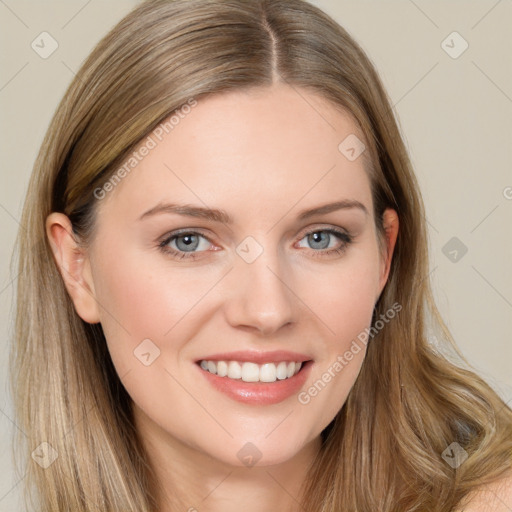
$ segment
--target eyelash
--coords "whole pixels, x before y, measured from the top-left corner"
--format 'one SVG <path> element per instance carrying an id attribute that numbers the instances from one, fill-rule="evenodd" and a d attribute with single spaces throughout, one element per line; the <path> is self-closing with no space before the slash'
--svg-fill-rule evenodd
<path id="1" fill-rule="evenodd" d="M 196 260 L 201 252 L 205 252 L 207 251 L 192 252 L 186 253 L 188 252 L 177 251 L 168 247 L 169 243 L 178 238 L 185 235 L 198 235 L 213 243 L 209 238 L 200 232 L 187 230 L 177 231 L 172 233 L 159 243 L 158 248 L 165 254 L 179 260 L 184 259 Z M 343 254 L 351 243 L 353 243 L 353 236 L 345 232 L 330 228 L 328 229 L 315 229 L 304 233 L 300 240 L 312 234 L 317 233 L 324 232 L 335 235 L 343 241 L 343 245 L 338 248 L 320 250 L 316 251 L 312 249 L 314 257 L 324 257 L 336 254 L 337 255 Z"/>

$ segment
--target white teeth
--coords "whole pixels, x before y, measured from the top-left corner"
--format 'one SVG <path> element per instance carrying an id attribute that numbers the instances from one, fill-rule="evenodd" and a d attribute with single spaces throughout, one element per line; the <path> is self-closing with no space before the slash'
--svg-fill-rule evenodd
<path id="1" fill-rule="evenodd" d="M 258 365 L 254 363 L 248 362 L 244 362 L 242 365 L 242 375 L 241 377 L 244 382 L 255 382 L 259 381 L 259 376 L 260 370 Z"/>
<path id="2" fill-rule="evenodd" d="M 302 362 L 291 362 L 267 363 L 260 365 L 250 362 L 224 361 L 217 361 L 203 360 L 199 363 L 202 369 L 219 376 L 237 380 L 241 379 L 245 382 L 274 382 L 277 380 L 283 380 L 291 377 L 298 373 L 302 366 Z"/>
<path id="3" fill-rule="evenodd" d="M 225 377 L 228 373 L 228 366 L 226 362 L 224 361 L 219 361 L 217 364 L 217 375 L 221 377 Z"/>
<path id="4" fill-rule="evenodd" d="M 282 380 L 287 378 L 287 363 L 285 362 L 281 362 L 277 365 L 277 369 L 276 374 L 277 379 Z"/>
<path id="5" fill-rule="evenodd" d="M 277 369 L 275 364 L 272 363 L 262 364 L 260 371 L 259 369 L 259 379 L 263 382 L 275 382 L 276 380 Z"/>
<path id="6" fill-rule="evenodd" d="M 228 364 L 228 370 L 227 377 L 231 378 L 232 379 L 240 379 L 242 376 L 242 368 L 240 364 L 238 362 L 234 361 L 230 361 Z"/>

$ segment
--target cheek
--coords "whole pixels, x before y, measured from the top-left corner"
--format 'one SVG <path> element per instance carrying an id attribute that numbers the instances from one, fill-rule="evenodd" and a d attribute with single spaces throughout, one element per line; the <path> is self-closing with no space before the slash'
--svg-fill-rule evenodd
<path id="1" fill-rule="evenodd" d="M 324 287 L 316 286 L 316 291 L 311 298 L 311 307 L 317 312 L 334 339 L 344 338 L 355 329 L 366 327 L 371 318 L 374 305 L 374 280 L 368 279 L 368 275 L 357 276 L 353 274 L 349 276 L 331 276 L 328 283 Z"/>
<path id="2" fill-rule="evenodd" d="M 111 356 L 119 373 L 124 373 L 134 366 L 138 367 L 139 363 L 134 357 L 134 353 L 142 342 L 149 339 L 160 349 L 163 356 L 159 362 L 164 359 L 177 359 L 181 349 L 200 327 L 197 315 L 207 303 L 204 298 L 218 280 L 219 276 L 206 266 L 199 268 L 179 268 L 166 262 L 164 258 L 143 256 L 135 252 L 126 251 L 122 260 L 111 256 L 115 252 L 106 250 L 95 267 L 94 275 L 96 296 L 100 307 L 101 322 Z M 167 350 L 172 340 L 172 351 Z"/>
<path id="3" fill-rule="evenodd" d="M 372 251 L 360 248 L 358 252 L 353 251 L 347 259 L 301 274 L 296 281 L 301 284 L 298 294 L 312 313 L 309 317 L 316 317 L 319 323 L 324 327 L 325 339 L 330 341 L 330 353 L 333 349 L 343 350 L 347 342 L 368 326 L 371 321 L 374 306 L 376 299 L 378 280 L 378 261 Z"/>
<path id="4" fill-rule="evenodd" d="M 317 417 L 316 426 L 327 426 L 343 405 L 359 374 L 366 352 L 367 333 L 371 323 L 376 296 L 376 288 L 378 281 L 378 260 L 369 253 L 355 255 L 355 257 L 314 277 L 314 286 L 309 286 L 310 293 L 303 295 L 308 298 L 308 305 L 319 319 L 317 325 L 323 334 L 322 339 L 321 357 L 314 366 L 308 386 L 297 397 L 303 413 L 307 417 Z"/>

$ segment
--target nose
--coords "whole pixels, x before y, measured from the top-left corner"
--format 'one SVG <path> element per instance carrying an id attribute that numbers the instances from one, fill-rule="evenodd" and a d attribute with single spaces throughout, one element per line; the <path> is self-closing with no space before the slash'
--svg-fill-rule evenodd
<path id="1" fill-rule="evenodd" d="M 225 305 L 225 313 L 228 322 L 234 327 L 254 330 L 265 336 L 271 335 L 283 327 L 294 322 L 297 318 L 297 300 L 290 285 L 284 278 L 278 258 L 273 255 L 270 250 L 265 250 L 254 262 L 248 263 L 237 256 L 227 285 L 230 291 L 230 299 Z"/>

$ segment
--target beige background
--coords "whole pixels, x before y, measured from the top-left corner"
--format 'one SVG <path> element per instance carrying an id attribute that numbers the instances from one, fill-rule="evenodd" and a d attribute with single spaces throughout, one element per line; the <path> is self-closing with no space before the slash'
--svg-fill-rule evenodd
<path id="1" fill-rule="evenodd" d="M 512 83 L 511 35 L 512 1 L 453 1 L 399 0 L 392 1 L 318 0 L 313 2 L 330 14 L 351 33 L 367 52 L 379 71 L 392 99 L 426 202 L 431 252 L 431 278 L 440 309 L 463 352 L 472 364 L 508 402 L 512 403 Z M 10 459 L 11 435 L 14 428 L 6 380 L 8 348 L 11 337 L 16 272 L 9 272 L 9 260 L 19 220 L 24 194 L 35 157 L 51 117 L 74 73 L 95 44 L 115 23 L 138 2 L 131 0 L 46 0 L 1 0 L 0 5 L 0 34 L 2 47 L 0 68 L 1 150 L 0 191 L 0 320 L 3 328 L 0 354 L 0 511 L 17 511 L 20 478 L 13 473 Z M 32 41 L 43 31 L 48 31 L 60 46 L 49 58 L 43 60 L 31 47 Z M 457 262 L 449 260 L 451 246 L 444 247 L 454 236 L 469 249 Z M 470 46 L 459 56 L 453 59 L 443 48 L 448 44 L 452 53 L 460 51 L 463 41 L 448 35 L 456 30 Z"/>

